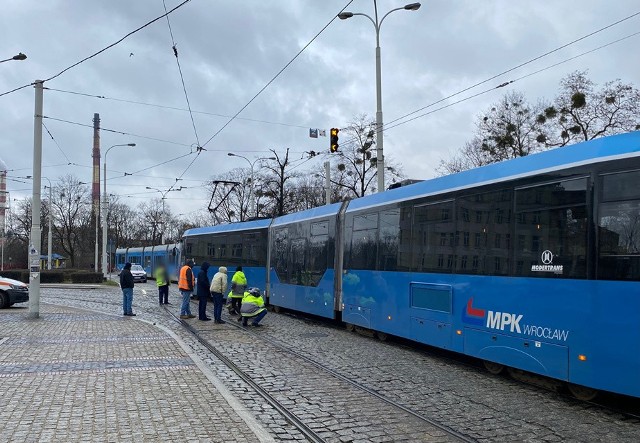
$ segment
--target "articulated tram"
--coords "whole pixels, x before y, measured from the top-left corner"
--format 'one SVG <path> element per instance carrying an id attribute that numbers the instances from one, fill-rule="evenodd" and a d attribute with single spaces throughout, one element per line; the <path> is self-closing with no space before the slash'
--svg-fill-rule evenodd
<path id="1" fill-rule="evenodd" d="M 491 372 L 498 373 L 507 366 L 565 381 L 576 397 L 589 400 L 600 390 L 640 397 L 640 174 L 640 132 L 636 132 L 590 141 L 406 186 L 342 203 L 338 203 L 272 219 L 189 230 L 184 233 L 184 256 L 212 263 L 211 273 L 220 265 L 228 266 L 230 276 L 235 265 L 243 265 L 250 284 L 265 288 L 271 305 L 317 315 L 375 331 L 381 337 L 389 334 L 479 358 Z"/>

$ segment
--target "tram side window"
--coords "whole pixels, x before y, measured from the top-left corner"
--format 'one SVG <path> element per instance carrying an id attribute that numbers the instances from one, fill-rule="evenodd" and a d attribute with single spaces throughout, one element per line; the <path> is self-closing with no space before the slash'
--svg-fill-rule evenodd
<path id="1" fill-rule="evenodd" d="M 412 240 L 413 270 L 420 272 L 430 272 L 451 273 L 453 267 L 455 251 L 455 237 L 456 228 L 453 216 L 453 200 L 414 207 L 413 230 Z"/>
<path id="2" fill-rule="evenodd" d="M 266 243 L 267 239 L 265 234 L 258 232 L 244 234 L 242 242 L 243 246 L 242 252 L 243 264 L 250 266 L 264 266 L 266 263 L 266 256 L 267 252 Z"/>
<path id="3" fill-rule="evenodd" d="M 296 239 L 291 239 L 291 245 L 290 262 L 289 269 L 290 273 L 288 279 L 290 284 L 309 286 L 310 285 L 308 280 L 309 278 L 305 268 L 305 260 L 307 252 L 307 240 L 304 238 L 300 238 Z"/>
<path id="4" fill-rule="evenodd" d="M 282 228 L 275 231 L 273 238 L 274 243 L 272 247 L 273 261 L 273 266 L 281 283 L 288 283 L 289 281 L 288 275 L 289 261 L 289 243 L 288 228 Z"/>
<path id="5" fill-rule="evenodd" d="M 329 265 L 328 261 L 329 239 L 329 221 L 324 221 L 311 224 L 311 234 L 309 238 L 309 254 L 308 256 L 305 283 L 311 286 L 317 286 L 325 273 Z"/>
<path id="6" fill-rule="evenodd" d="M 518 219 L 525 219 L 533 222 L 516 224 L 516 233 L 519 247 L 515 250 L 517 275 L 522 276 L 552 278 L 587 278 L 587 240 L 588 220 L 586 203 L 587 189 L 587 178 L 580 178 L 516 190 L 516 210 Z M 521 213 L 527 217 L 520 217 Z"/>
<path id="7" fill-rule="evenodd" d="M 378 213 L 370 213 L 368 214 L 354 216 L 353 219 L 352 233 L 350 245 L 350 252 L 348 268 L 351 269 L 372 270 L 376 270 L 378 222 Z"/>
<path id="8" fill-rule="evenodd" d="M 379 257 L 378 270 L 389 271 L 395 271 L 398 267 L 398 260 L 400 237 L 400 208 L 397 209 L 387 210 L 380 212 L 379 246 L 378 244 Z"/>
<path id="9" fill-rule="evenodd" d="M 598 279 L 617 280 L 640 280 L 640 170 L 621 173 L 606 175 L 601 178 L 602 188 L 602 201 L 599 211 L 598 228 L 599 246 Z"/>

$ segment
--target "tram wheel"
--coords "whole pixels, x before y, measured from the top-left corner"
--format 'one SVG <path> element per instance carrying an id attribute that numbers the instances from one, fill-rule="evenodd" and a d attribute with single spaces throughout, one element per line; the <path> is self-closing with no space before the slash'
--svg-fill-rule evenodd
<path id="1" fill-rule="evenodd" d="M 281 311 L 281 307 L 279 306 L 273 306 L 273 311 L 274 313 L 278 313 L 278 315 Z"/>
<path id="2" fill-rule="evenodd" d="M 346 330 L 350 332 L 356 331 L 355 330 L 355 326 L 354 324 L 346 323 L 345 326 Z"/>
<path id="3" fill-rule="evenodd" d="M 486 360 L 483 360 L 483 364 L 486 370 L 490 373 L 494 375 L 497 375 L 503 372 L 505 368 L 505 366 L 501 364 Z"/>
<path id="4" fill-rule="evenodd" d="M 590 401 L 594 399 L 598 394 L 598 390 L 580 385 L 569 383 L 567 383 L 568 391 L 577 399 L 583 401 Z"/>
<path id="5" fill-rule="evenodd" d="M 375 336 L 381 341 L 387 341 L 388 337 L 388 334 L 381 332 L 376 331 Z"/>

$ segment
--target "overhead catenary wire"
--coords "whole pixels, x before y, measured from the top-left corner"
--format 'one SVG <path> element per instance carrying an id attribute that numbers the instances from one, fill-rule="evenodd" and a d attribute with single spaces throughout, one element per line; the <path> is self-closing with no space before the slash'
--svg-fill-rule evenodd
<path id="1" fill-rule="evenodd" d="M 640 11 L 639 11 L 617 21 L 596 30 L 571 41 L 556 48 L 537 56 L 506 70 L 492 76 L 488 78 L 456 92 L 428 105 L 397 118 L 387 123 L 387 124 L 391 124 L 410 116 L 423 110 L 454 97 L 479 86 L 487 83 L 497 78 L 550 55 L 574 44 L 590 37 L 630 19 L 640 15 Z"/>
<path id="2" fill-rule="evenodd" d="M 412 118 L 383 128 L 384 131 L 400 126 L 404 124 L 454 105 L 471 99 L 503 87 L 505 87 L 523 79 L 527 78 L 553 68 L 560 65 L 605 48 L 612 45 L 636 36 L 640 35 L 640 31 L 638 31 L 598 47 L 561 61 L 532 72 L 521 76 L 509 81 L 470 96 L 464 98 L 441 107 L 419 115 Z M 397 119 L 393 121 L 394 123 L 401 119 Z M 433 103 L 431 106 L 441 101 Z"/>
<path id="3" fill-rule="evenodd" d="M 300 49 L 296 55 L 287 63 L 242 107 L 217 131 L 201 146 L 204 147 L 219 134 L 242 112 L 265 90 L 300 56 L 315 40 L 319 36 L 333 23 L 340 13 L 341 13 L 355 0 L 350 0 L 338 13 L 334 15 L 328 23 L 304 46 Z"/>
<path id="4" fill-rule="evenodd" d="M 200 146 L 200 143 L 196 126 L 193 116 L 193 112 L 192 112 L 188 94 L 182 71 L 178 54 L 177 46 L 172 30 L 170 20 L 168 14 L 165 0 L 162 0 L 168 27 L 172 43 L 172 47 L 179 73 L 188 109 L 193 128 L 196 141 L 198 146 Z"/>
<path id="5" fill-rule="evenodd" d="M 65 68 L 59 72 L 42 81 L 45 82 L 55 79 L 71 69 L 117 45 L 132 35 L 138 32 L 159 20 L 167 16 L 183 6 L 192 0 L 185 0 L 170 10 L 128 33 L 120 39 L 98 51 Z M 0 97 L 33 85 L 36 83 L 32 82 L 3 93 L 0 93 Z"/>
<path id="6" fill-rule="evenodd" d="M 625 36 L 600 46 L 568 58 L 535 71 L 505 82 L 472 95 L 424 113 L 407 120 L 403 120 L 416 113 L 434 106 L 465 91 L 471 89 L 480 84 L 486 83 L 487 81 L 480 82 L 473 86 L 469 87 L 447 96 L 419 109 L 392 120 L 384 125 L 382 132 L 386 131 L 450 107 L 488 93 L 505 87 L 525 78 L 527 78 L 568 62 L 592 53 L 628 39 L 640 34 L 640 31 Z M 357 137 L 351 137 L 341 142 L 347 144 L 357 140 Z M 628 17 L 630 18 L 640 14 L 640 12 Z M 495 78 L 503 74 L 499 74 L 490 78 Z M 513 68 L 505 72 L 511 72 Z M 536 60 L 541 58 L 537 56 Z M 568 44 L 563 46 L 565 48 Z"/>

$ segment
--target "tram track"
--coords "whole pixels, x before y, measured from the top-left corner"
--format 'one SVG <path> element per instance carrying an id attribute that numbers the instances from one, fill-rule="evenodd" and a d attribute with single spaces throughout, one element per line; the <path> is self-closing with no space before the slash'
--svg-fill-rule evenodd
<path id="1" fill-rule="evenodd" d="M 467 443 L 477 442 L 478 441 L 451 428 L 425 416 L 397 402 L 386 397 L 373 389 L 355 381 L 333 369 L 272 339 L 263 336 L 230 321 L 226 323 L 237 330 L 249 335 L 253 338 L 257 338 L 284 352 L 321 370 L 335 378 L 373 397 L 410 415 L 443 432 L 459 441 Z M 168 313 L 187 330 L 195 336 L 197 340 L 219 359 L 237 374 L 273 406 L 306 436 L 310 433 L 317 434 L 303 423 L 268 393 L 251 379 L 243 370 L 203 337 L 199 330 L 186 321 L 179 319 L 176 315 L 165 308 Z M 319 440 L 310 441 L 326 441 L 318 436 Z M 301 426 L 306 427 L 304 431 Z"/>
<path id="2" fill-rule="evenodd" d="M 308 364 L 353 387 L 410 415 L 427 423 L 459 441 L 477 441 L 427 417 L 404 405 L 386 397 L 370 387 L 351 379 L 332 368 L 316 360 L 285 345 L 277 339 L 267 337 L 250 329 L 241 327 L 230 321 L 227 326 L 250 336 L 253 341 L 259 340 Z M 251 383 L 249 375 L 220 350 L 215 347 L 203 334 L 207 332 L 199 330 L 188 322 L 180 320 L 169 308 L 163 306 L 165 312 L 178 324 L 195 337 L 200 344 L 215 356 L 226 366 L 263 398 L 288 422 L 297 429 L 310 441 L 326 441 L 311 428 L 304 429 L 298 425 L 307 426 L 295 414 L 257 384 Z M 587 402 L 577 400 L 565 393 L 552 389 L 548 389 L 539 384 L 517 379 L 518 383 L 525 383 L 536 388 L 554 392 L 564 401 L 578 405 L 586 409 L 593 408 L 604 410 L 630 420 L 640 420 L 640 414 L 618 407 L 610 401 L 604 402 L 595 401 Z M 467 361 L 461 361 L 450 356 L 427 350 L 417 350 L 456 364 L 471 367 L 480 372 L 484 372 L 478 365 Z M 62 301 L 79 302 L 87 302 L 97 306 L 102 305 L 120 306 L 119 302 L 108 300 L 93 301 L 89 299 L 72 297 L 56 297 Z M 291 316 L 298 320 L 326 325 L 327 324 L 316 319 L 295 314 Z M 400 342 L 391 345 L 415 350 L 417 349 Z M 329 325 L 333 329 L 340 330 L 339 326 Z"/>

